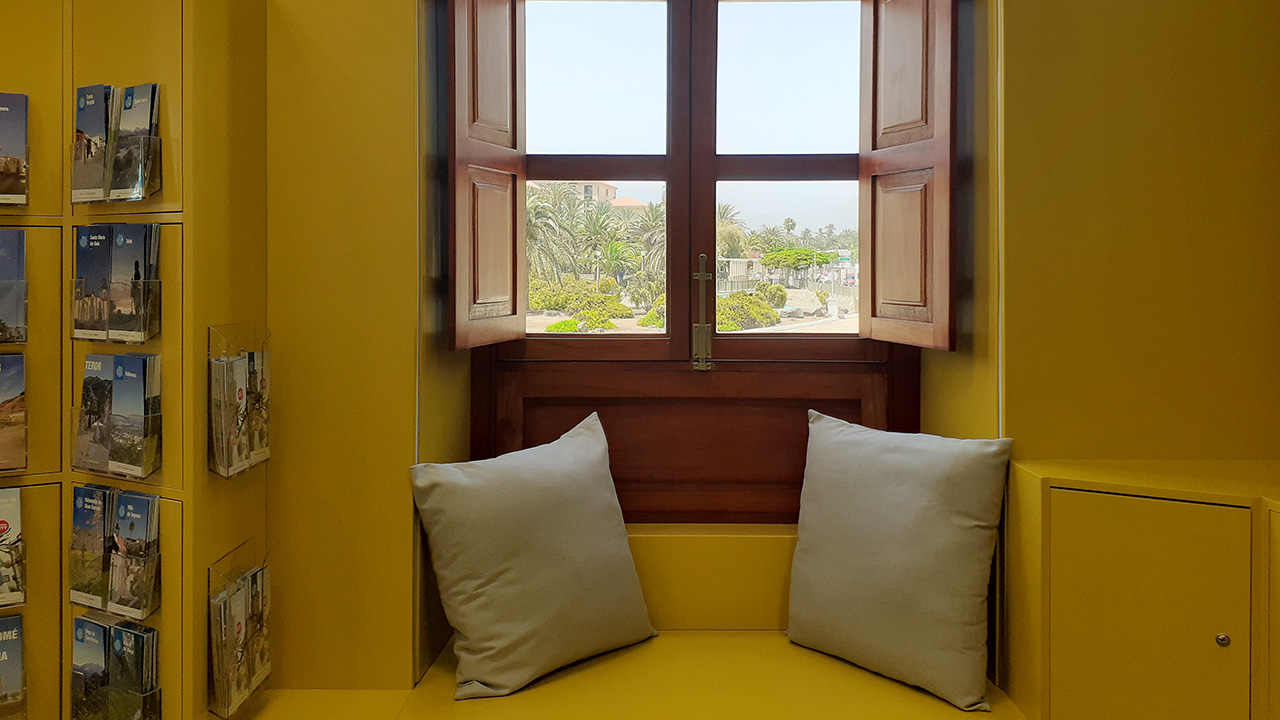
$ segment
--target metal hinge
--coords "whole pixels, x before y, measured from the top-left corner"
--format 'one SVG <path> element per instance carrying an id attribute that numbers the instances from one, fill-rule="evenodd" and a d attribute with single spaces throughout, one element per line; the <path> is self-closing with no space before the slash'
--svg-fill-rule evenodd
<path id="1" fill-rule="evenodd" d="M 699 254 L 699 271 L 693 274 L 693 281 L 697 284 L 698 292 L 698 323 L 693 325 L 692 338 L 692 348 L 693 366 L 695 370 L 704 371 L 714 370 L 715 365 L 711 362 L 714 325 L 707 323 L 707 283 L 713 279 L 713 275 L 707 272 L 707 254 Z"/>

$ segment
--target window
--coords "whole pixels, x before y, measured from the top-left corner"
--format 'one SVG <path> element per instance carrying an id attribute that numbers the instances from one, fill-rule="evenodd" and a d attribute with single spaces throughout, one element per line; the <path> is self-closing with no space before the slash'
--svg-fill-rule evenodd
<path id="1" fill-rule="evenodd" d="M 454 52 L 451 224 L 455 343 L 463 348 L 527 336 L 526 355 L 546 359 L 839 359 L 868 338 L 932 347 L 952 347 L 950 225 L 952 0 L 815 0 L 756 2 L 729 0 L 451 0 Z"/>

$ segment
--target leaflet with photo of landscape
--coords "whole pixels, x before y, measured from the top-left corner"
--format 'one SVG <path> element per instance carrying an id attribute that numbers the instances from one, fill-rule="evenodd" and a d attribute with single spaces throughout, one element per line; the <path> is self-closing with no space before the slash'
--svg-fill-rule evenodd
<path id="1" fill-rule="evenodd" d="M 110 629 L 114 623 L 93 613 L 73 619 L 73 638 L 71 696 L 71 717 L 78 719 L 104 720 L 106 716 L 107 698 L 109 692 L 108 679 L 108 649 Z"/>
<path id="2" fill-rule="evenodd" d="M 29 196 L 28 95 L 0 92 L 0 205 L 27 205 Z"/>
<path id="3" fill-rule="evenodd" d="M 154 629 L 134 622 L 122 621 L 110 629 L 111 642 L 107 672 L 109 692 L 107 715 L 109 719 L 148 720 L 159 716 L 159 694 L 153 692 L 156 688 L 156 670 L 158 646 L 158 632 Z"/>
<path id="4" fill-rule="evenodd" d="M 108 225 L 91 225 L 76 227 L 73 339 L 108 340 L 109 299 L 111 284 L 111 243 L 112 227 Z"/>
<path id="5" fill-rule="evenodd" d="M 0 470 L 19 470 L 27 467 L 27 421 L 25 409 L 25 354 L 0 354 Z"/>
<path id="6" fill-rule="evenodd" d="M 84 373 L 82 377 L 81 401 L 72 461 L 73 468 L 87 471 L 104 473 L 108 471 L 111 445 L 111 422 L 113 399 L 113 385 L 115 366 L 115 356 L 102 354 L 90 354 L 85 356 Z"/>
<path id="7" fill-rule="evenodd" d="M 159 86 L 153 82 L 123 89 L 119 94 L 117 115 L 119 120 L 114 135 L 114 155 L 112 169 L 112 178 L 109 200 L 141 199 L 147 195 L 153 169 L 154 149 L 149 138 L 155 136 L 158 130 Z"/>
<path id="8" fill-rule="evenodd" d="M 7 720 L 22 720 L 26 718 L 26 681 L 24 663 L 23 619 L 20 614 L 0 618 L 0 718 Z"/>
<path id="9" fill-rule="evenodd" d="M 159 498 L 153 495 L 133 492 L 118 492 L 115 501 L 115 522 L 110 559 L 110 573 L 107 611 L 140 621 L 158 608 L 157 587 L 159 519 Z"/>
<path id="10" fill-rule="evenodd" d="M 150 224 L 116 224 L 111 226 L 112 241 L 110 279 L 108 337 L 111 341 L 144 342 L 158 330 L 158 303 L 153 303 L 156 287 L 155 278 L 156 266 L 152 258 L 152 245 L 155 241 L 156 227 Z"/>
<path id="11" fill-rule="evenodd" d="M 19 605 L 25 603 L 26 576 L 25 545 L 22 541 L 22 509 L 20 488 L 0 488 L 0 607 Z"/>
<path id="12" fill-rule="evenodd" d="M 159 356 L 143 354 L 114 355 L 114 376 L 112 380 L 109 459 L 108 472 L 139 478 L 147 477 L 159 464 L 159 424 L 158 420 L 159 378 Z"/>
<path id="13" fill-rule="evenodd" d="M 27 292 L 25 259 L 26 255 L 26 231 L 20 228 L 0 228 L 0 343 L 23 343 L 27 341 Z"/>
<path id="14" fill-rule="evenodd" d="M 72 203 L 106 200 L 108 193 L 108 173 L 110 168 L 112 116 L 111 105 L 112 88 L 108 85 L 93 85 L 77 89 L 74 146 L 72 156 Z"/>
<path id="15" fill-rule="evenodd" d="M 100 609 L 104 608 L 107 588 L 108 539 L 111 529 L 109 521 L 115 511 L 110 505 L 114 496 L 109 488 L 96 485 L 77 485 L 73 487 L 72 532 L 69 556 L 70 597 L 72 602 Z"/>

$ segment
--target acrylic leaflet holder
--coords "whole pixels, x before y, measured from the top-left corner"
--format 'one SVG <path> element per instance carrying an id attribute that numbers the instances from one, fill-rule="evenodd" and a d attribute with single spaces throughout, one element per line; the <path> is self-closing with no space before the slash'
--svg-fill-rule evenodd
<path id="1" fill-rule="evenodd" d="M 161 283 L 159 279 L 149 280 L 136 279 L 122 282 L 103 282 L 97 287 L 89 287 L 88 281 L 78 278 L 73 281 L 73 312 L 72 339 L 129 344 L 142 344 L 159 334 L 161 311 Z M 142 268 L 135 268 L 135 273 L 141 274 Z M 4 288 L 0 282 L 0 292 Z"/>
<path id="2" fill-rule="evenodd" d="M 29 204 L 29 150 L 24 149 L 22 156 L 0 155 L 0 206 L 25 206 Z"/>
<path id="3" fill-rule="evenodd" d="M 144 694 L 128 690 L 113 688 L 108 688 L 105 720 L 114 720 L 118 718 L 130 720 L 161 720 L 161 689 L 157 688 Z"/>
<path id="4" fill-rule="evenodd" d="M 103 556 L 77 547 L 74 540 L 71 545 L 70 559 L 71 589 L 70 598 L 73 603 L 96 609 L 104 609 L 113 615 L 137 621 L 144 620 L 160 608 L 160 574 L 161 558 L 158 550 L 142 556 L 112 550 Z"/>
<path id="5" fill-rule="evenodd" d="M 254 556 L 251 542 L 246 542 L 209 569 L 210 635 L 210 711 L 219 717 L 228 718 L 248 715 L 255 704 L 256 692 L 271 673 L 269 634 L 271 609 L 269 556 Z"/>
<path id="6" fill-rule="evenodd" d="M 271 370 L 268 334 L 252 322 L 211 327 L 209 331 L 209 470 L 225 477 L 233 477 L 268 459 L 270 455 L 270 404 Z"/>
<path id="7" fill-rule="evenodd" d="M 161 189 L 161 138 L 154 136 L 125 136 L 116 138 L 110 146 L 87 137 L 78 140 L 71 145 L 72 183 L 72 203 L 78 204 L 110 201 L 123 202 L 143 200 Z"/>

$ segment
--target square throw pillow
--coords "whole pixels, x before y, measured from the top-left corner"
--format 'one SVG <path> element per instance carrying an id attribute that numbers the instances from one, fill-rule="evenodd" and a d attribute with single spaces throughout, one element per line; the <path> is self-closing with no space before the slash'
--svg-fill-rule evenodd
<path id="1" fill-rule="evenodd" d="M 870 670 L 922 688 L 965 710 L 990 709 L 985 701 L 987 650 L 987 593 L 1011 445 L 1010 440 L 963 440 L 869 429 L 810 411 L 808 448 L 791 582 L 789 636 L 795 643 L 845 659 Z"/>
<path id="2" fill-rule="evenodd" d="M 454 464 L 421 464 L 411 468 L 413 492 L 424 525 L 444 611 L 456 633 L 457 699 L 509 695 L 542 675 L 574 662 L 654 636 L 638 579 L 609 466 L 607 440 L 595 413 L 553 443 L 486 460 Z"/>

